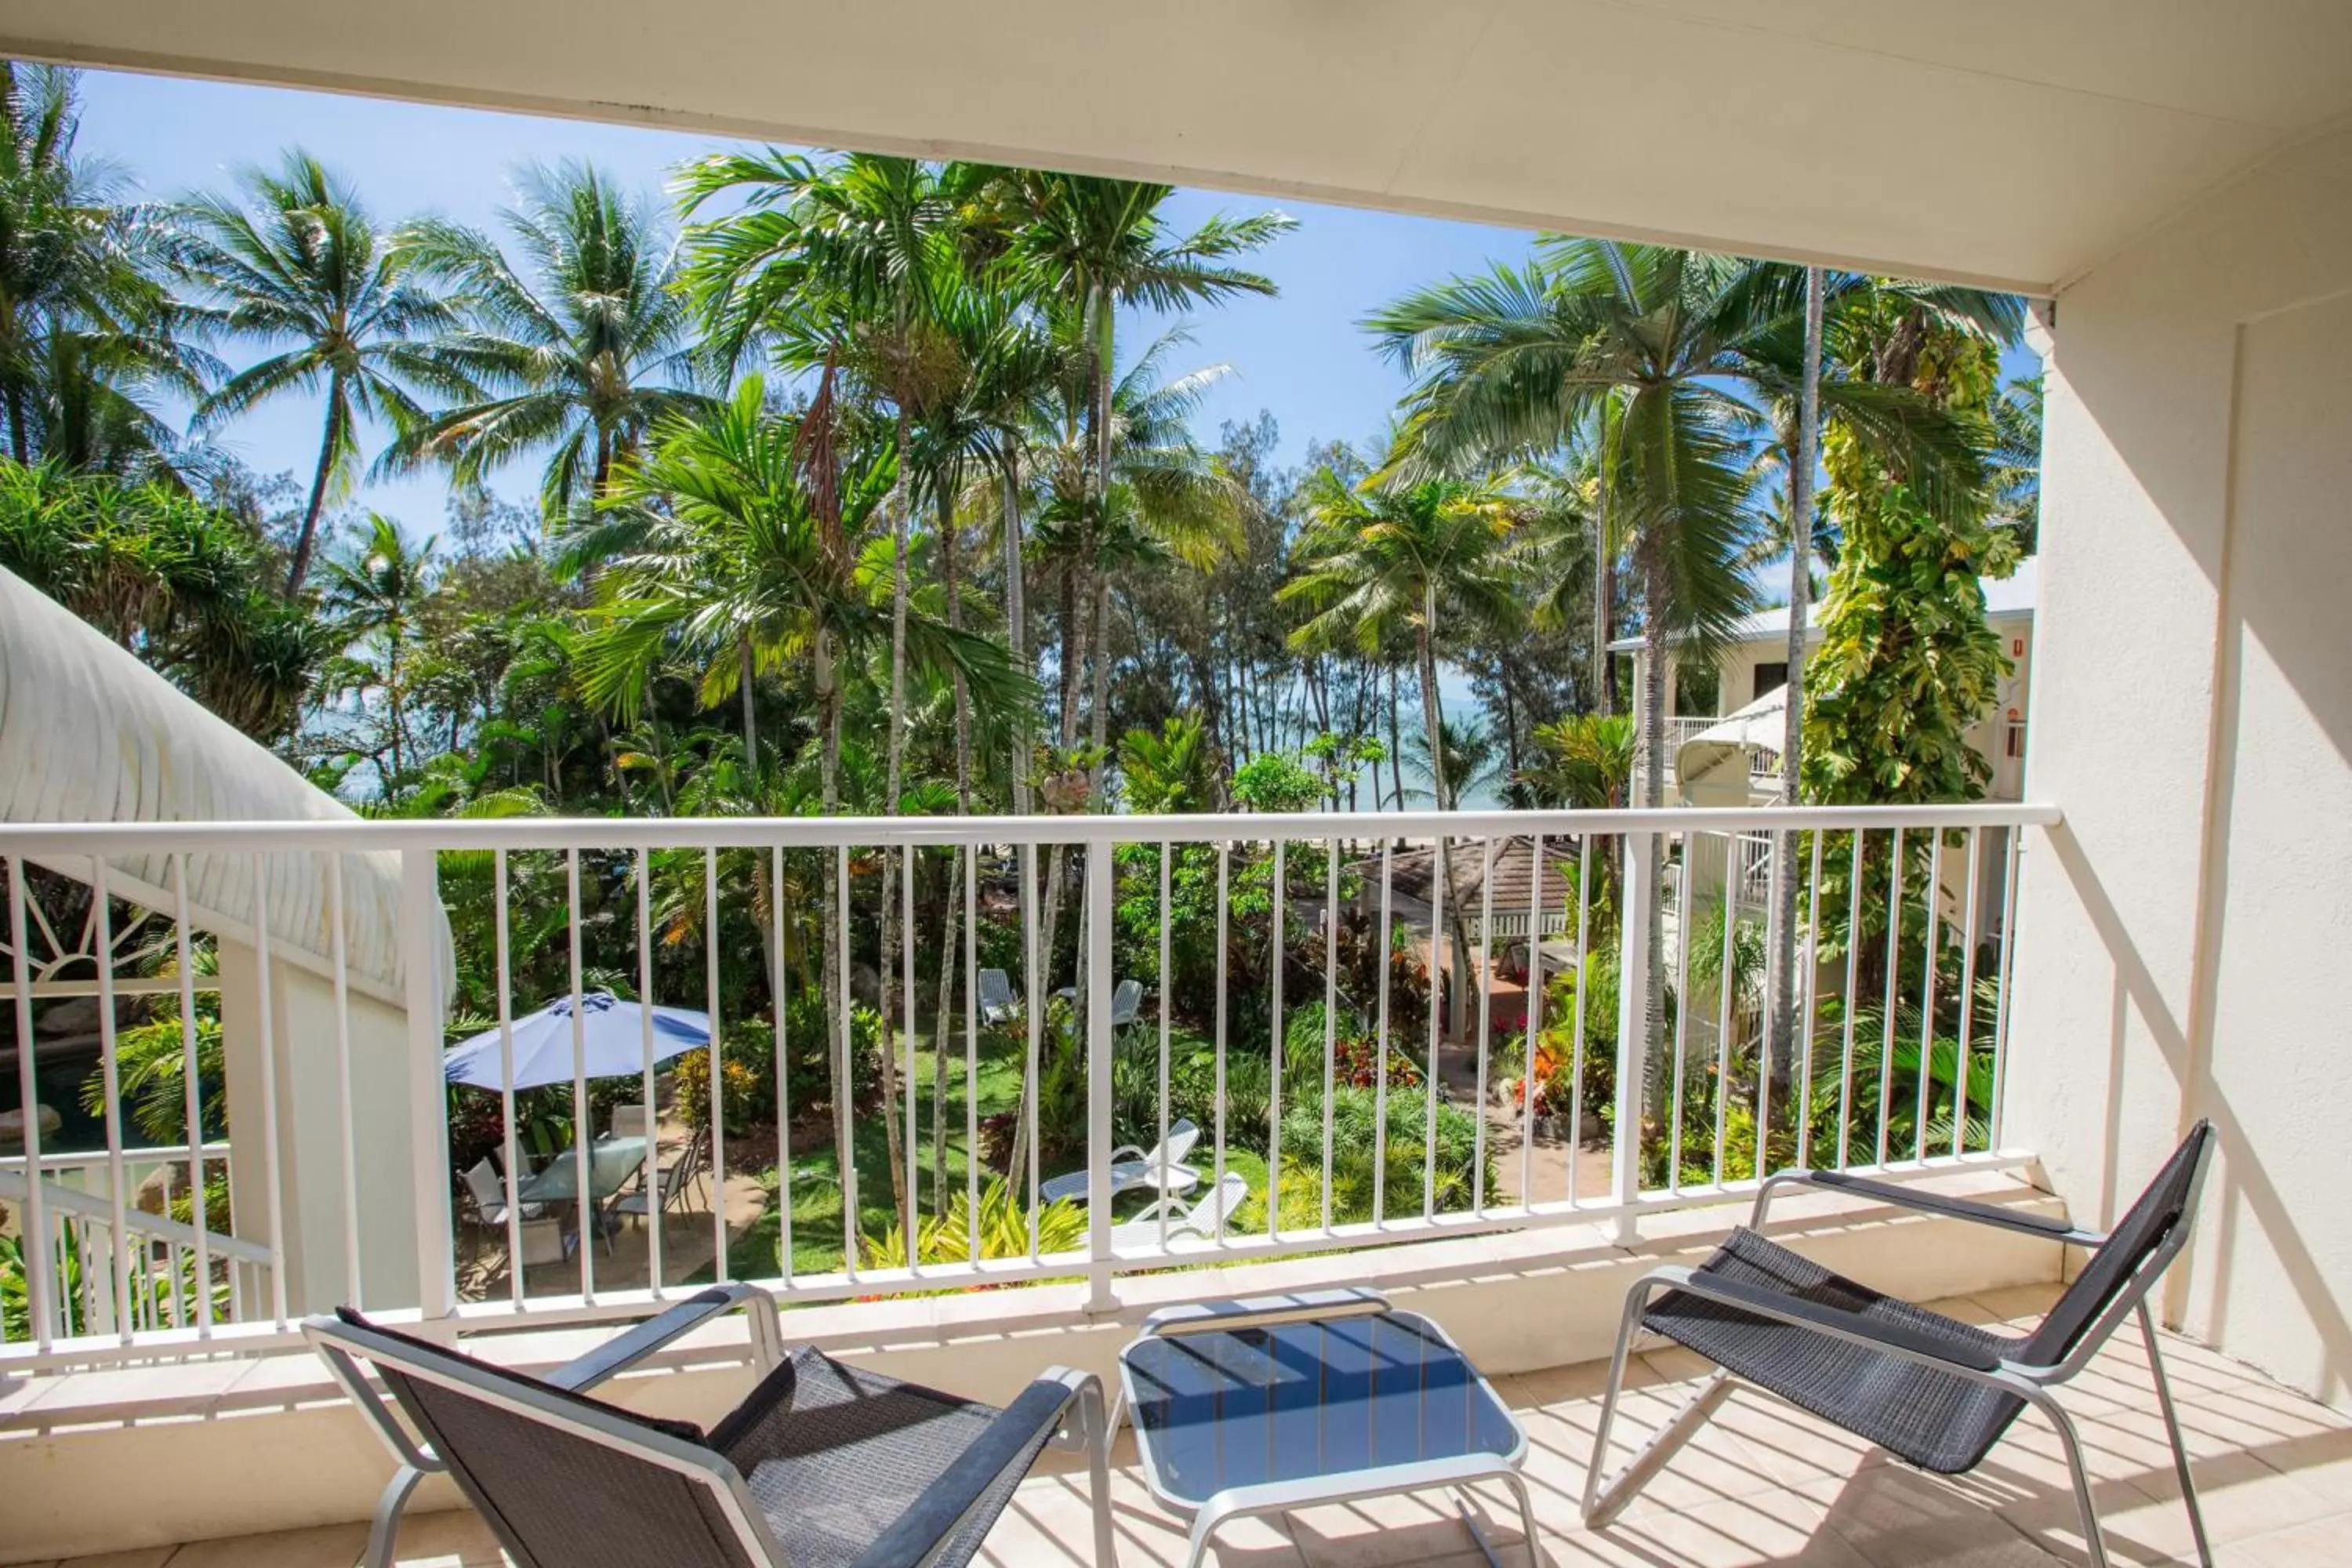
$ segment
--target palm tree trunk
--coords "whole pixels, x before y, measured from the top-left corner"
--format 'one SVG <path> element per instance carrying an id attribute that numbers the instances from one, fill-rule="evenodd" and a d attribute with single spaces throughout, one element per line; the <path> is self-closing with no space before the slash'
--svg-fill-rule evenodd
<path id="1" fill-rule="evenodd" d="M 850 1129 L 853 1070 L 841 1041 L 843 1022 L 849 1002 L 840 984 L 842 964 L 835 956 L 844 951 L 849 933 L 836 922 L 840 899 L 835 855 L 823 855 L 823 900 L 819 963 L 827 1034 L 824 1048 L 828 1068 L 828 1089 L 833 1110 L 837 1166 L 845 1170 L 852 1156 Z M 814 641 L 813 672 L 819 712 L 821 801 L 825 816 L 838 812 L 842 703 L 830 628 L 819 625 Z"/>
<path id="2" fill-rule="evenodd" d="M 1442 810 L 1449 796 L 1442 742 L 1442 709 L 1433 653 L 1434 585 L 1424 588 L 1423 618 L 1417 637 L 1417 651 L 1433 792 Z M 1461 900 L 1449 897 L 1454 984 L 1448 989 L 1447 1035 L 1459 1038 L 1466 1024 L 1467 942 L 1459 912 Z M 1444 835 L 1441 832 L 1435 838 L 1434 875 L 1436 887 L 1449 896 L 1454 891 L 1450 878 L 1450 861 Z M 1435 956 L 1439 932 L 1432 931 L 1432 985 L 1444 984 Z M 1436 1073 L 1438 1063 L 1427 1063 L 1429 1072 Z"/>
<path id="3" fill-rule="evenodd" d="M 320 449 L 302 521 L 293 550 L 284 595 L 290 599 L 299 593 L 308 574 L 315 551 L 317 531 L 323 506 L 324 494 L 333 469 L 335 457 L 342 439 L 342 423 L 345 413 L 345 383 L 340 373 L 331 377 Z"/>
<path id="4" fill-rule="evenodd" d="M 1609 648 L 1612 626 L 1613 553 L 1611 547 L 1611 483 L 1605 457 L 1597 488 L 1598 499 L 1594 542 L 1593 626 L 1594 700 L 1598 713 L 1606 716 L 1613 714 L 1615 707 L 1613 657 Z"/>
<path id="5" fill-rule="evenodd" d="M 943 1215 L 948 1208 L 946 1094 L 946 1066 L 961 913 L 952 859 L 946 894 L 945 934 L 941 944 L 932 1103 L 932 1154 L 935 1210 Z M 941 572 L 947 600 L 947 620 L 951 630 L 962 629 L 956 531 L 951 487 L 942 483 L 938 527 Z M 971 728 L 966 679 L 960 667 L 951 674 L 955 716 L 955 786 L 959 816 L 971 816 Z"/>
<path id="6" fill-rule="evenodd" d="M 755 696 L 754 662 L 751 644 L 747 636 L 739 645 L 739 679 L 741 694 L 747 779 L 756 781 L 759 770 L 759 753 Z"/>
<path id="7" fill-rule="evenodd" d="M 1020 488 L 1017 447 L 1008 441 L 1002 470 L 1002 512 L 1001 524 L 1005 586 L 1005 618 L 1008 647 L 1013 667 L 1026 670 L 1030 660 L 1026 650 L 1025 589 L 1022 545 Z M 1033 747 L 1025 708 L 1015 715 L 1010 788 L 1015 814 L 1027 816 L 1032 811 L 1028 771 L 1034 766 Z M 1025 920 L 1030 902 L 1030 892 L 1024 881 L 1021 903 Z"/>
<path id="8" fill-rule="evenodd" d="M 1813 479 L 1819 441 L 1819 387 L 1823 312 L 1823 274 L 1818 266 L 1806 271 L 1805 356 L 1801 377 L 1798 426 L 1789 466 L 1788 497 L 1791 554 L 1781 792 L 1782 805 L 1800 805 L 1805 653 L 1808 640 Z M 1798 883 L 1795 868 L 1800 835 L 1785 831 L 1776 837 L 1773 869 L 1773 944 L 1768 976 L 1768 1058 L 1782 1074 L 1793 1068 L 1797 1040 L 1795 1010 Z M 1769 1129 L 1758 1129 L 1758 1149 L 1761 1160 Z"/>
<path id="9" fill-rule="evenodd" d="M 1642 806 L 1655 809 L 1662 805 L 1666 727 L 1664 715 L 1667 664 L 1672 652 L 1659 611 L 1669 593 L 1662 563 L 1654 558 L 1646 563 L 1643 689 L 1640 700 L 1642 752 L 1644 762 Z M 1647 994 L 1644 998 L 1644 1058 L 1654 1065 L 1664 1029 L 1664 973 L 1663 903 L 1657 895 L 1664 856 L 1664 841 L 1654 834 L 1649 840 L 1649 885 L 1653 890 L 1643 938 L 1648 951 Z M 1689 868 L 1686 857 L 1683 889 L 1682 941 L 1690 940 Z M 1647 1078 L 1652 1084 L 1660 1083 L 1662 1075 L 1652 1071 Z"/>

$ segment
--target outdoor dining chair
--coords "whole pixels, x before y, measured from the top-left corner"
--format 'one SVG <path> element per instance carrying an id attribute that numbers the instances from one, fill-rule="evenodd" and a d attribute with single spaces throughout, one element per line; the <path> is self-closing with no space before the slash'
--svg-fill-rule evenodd
<path id="1" fill-rule="evenodd" d="M 2211 1568 L 2205 1530 L 2147 1294 L 2187 1243 L 2214 1135 L 2200 1120 L 2112 1231 L 2102 1235 L 2058 1221 L 1840 1173 L 1806 1171 L 1779 1174 L 1762 1183 L 1750 1220 L 1697 1268 L 1671 1265 L 1651 1270 L 1631 1289 L 1618 1336 L 1582 1503 L 1587 1525 L 1605 1526 L 1706 1423 L 1738 1381 L 1778 1395 L 1923 1469 L 1954 1475 L 1975 1469 L 2029 1404 L 2054 1426 L 2067 1462 L 2090 1564 L 2109 1563 L 2076 1426 L 2053 1393 L 2087 1365 L 2126 1316 L 2137 1315 L 2200 1563 Z M 1927 1214 L 2019 1232 L 2088 1249 L 2089 1260 L 2030 1336 L 2000 1335 L 1884 1295 L 1817 1266 L 1760 1235 L 1772 1193 L 1800 1184 L 1859 1195 Z M 1609 1436 L 1633 1335 L 1647 1328 L 1713 1361 L 1718 1369 L 1614 1479 L 1602 1482 Z"/>
<path id="2" fill-rule="evenodd" d="M 608 1215 L 633 1217 L 644 1223 L 655 1210 L 666 1213 L 681 1205 L 694 1184 L 701 1179 L 709 1161 L 709 1136 L 707 1128 L 694 1134 L 676 1159 L 656 1167 L 653 1190 L 648 1192 L 642 1172 L 632 1185 L 616 1194 L 605 1209 Z"/>
<path id="3" fill-rule="evenodd" d="M 402 1510 L 424 1475 L 446 1471 L 518 1568 L 948 1568 L 970 1562 L 1038 1454 L 1049 1445 L 1086 1451 L 1090 1461 L 1095 1563 L 1114 1568 L 1103 1389 L 1095 1374 L 1049 1368 L 1002 1410 L 837 1363 L 807 1346 L 783 1353 L 775 1303 L 755 1286 L 709 1288 L 540 1379 L 371 1324 L 351 1310 L 305 1320 L 303 1332 L 401 1467 L 378 1504 L 364 1563 L 391 1568 Z M 707 1321 L 739 1307 L 747 1313 L 760 1380 L 740 1405 L 711 1428 L 643 1415 L 594 1397 L 591 1391 Z M 415 1433 L 402 1425 L 360 1368 L 371 1364 Z"/>

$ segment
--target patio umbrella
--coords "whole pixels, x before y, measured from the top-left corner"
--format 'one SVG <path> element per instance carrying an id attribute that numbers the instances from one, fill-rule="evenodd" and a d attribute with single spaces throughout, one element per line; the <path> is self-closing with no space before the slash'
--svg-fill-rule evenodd
<path id="1" fill-rule="evenodd" d="M 639 1074 L 644 1063 L 644 1006 L 604 991 L 581 997 L 581 1021 L 587 1079 Z M 572 1004 L 567 996 L 511 1022 L 515 1089 L 572 1081 L 574 1072 Z M 500 1031 L 495 1027 L 450 1049 L 444 1058 L 448 1080 L 494 1089 L 502 1088 Z M 651 1008 L 654 1060 L 663 1060 L 709 1042 L 709 1019 L 704 1012 L 656 1005 Z"/>

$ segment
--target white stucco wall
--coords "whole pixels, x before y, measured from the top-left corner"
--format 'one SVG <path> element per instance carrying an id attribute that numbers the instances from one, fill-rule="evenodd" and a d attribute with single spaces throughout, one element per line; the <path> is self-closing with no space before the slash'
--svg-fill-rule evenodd
<path id="1" fill-rule="evenodd" d="M 2169 1321 L 2340 1406 L 2352 1407 L 2352 1225 L 2342 1153 L 2352 1129 L 2352 1016 L 2340 1002 L 2352 915 L 2352 128 L 2293 149 L 2207 197 L 2092 270 L 2060 296 L 2048 398 L 2041 595 L 2031 714 L 2032 794 L 2064 808 L 2065 825 L 2028 843 L 2006 1133 L 2036 1151 L 2077 1217 L 2111 1219 L 2192 1119 L 2211 1116 L 2222 1143 L 2193 1251 L 2166 1293 Z"/>

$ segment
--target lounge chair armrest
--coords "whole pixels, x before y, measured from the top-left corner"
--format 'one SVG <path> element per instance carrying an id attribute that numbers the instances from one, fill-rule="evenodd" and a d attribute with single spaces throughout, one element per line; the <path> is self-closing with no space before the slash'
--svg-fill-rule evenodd
<path id="1" fill-rule="evenodd" d="M 1804 1184 L 1863 1196 L 1916 1211 L 2095 1248 L 2105 1240 L 2104 1234 L 2079 1229 L 2067 1222 L 1968 1199 L 1919 1189 L 1910 1184 L 1885 1182 L 1834 1171 L 1804 1170 L 1783 1173 L 1769 1179 L 1759 1193 L 1752 1226 L 1759 1226 L 1772 1189 L 1780 1184 Z"/>
<path id="2" fill-rule="evenodd" d="M 773 1300 L 755 1285 L 738 1283 L 708 1289 L 632 1328 L 545 1375 L 544 1381 L 572 1392 L 585 1392 L 640 1362 L 706 1321 L 740 1307 L 750 1317 L 752 1349 L 762 1370 L 774 1366 L 782 1342 Z"/>
<path id="3" fill-rule="evenodd" d="M 1139 1162 L 1144 1159 L 1147 1152 L 1138 1145 L 1129 1144 L 1118 1146 L 1109 1152 L 1107 1163 L 1115 1164 L 1124 1157 L 1130 1158 Z"/>
<path id="4" fill-rule="evenodd" d="M 855 1568 L 917 1568 L 983 1501 L 991 1489 L 1014 1465 L 1024 1468 L 1041 1444 L 1057 1429 L 1087 1384 L 1099 1383 L 1090 1373 L 1082 1377 L 1044 1377 L 1031 1383 L 880 1538 L 856 1560 Z"/>
<path id="5" fill-rule="evenodd" d="M 1912 1359 L 1958 1370 L 1985 1373 L 1999 1372 L 2005 1363 L 1998 1355 L 1801 1297 L 1756 1287 L 1701 1270 L 1670 1268 L 1653 1271 L 1644 1283 L 1675 1289 L 1775 1321 L 1852 1342 L 1892 1351 Z"/>

